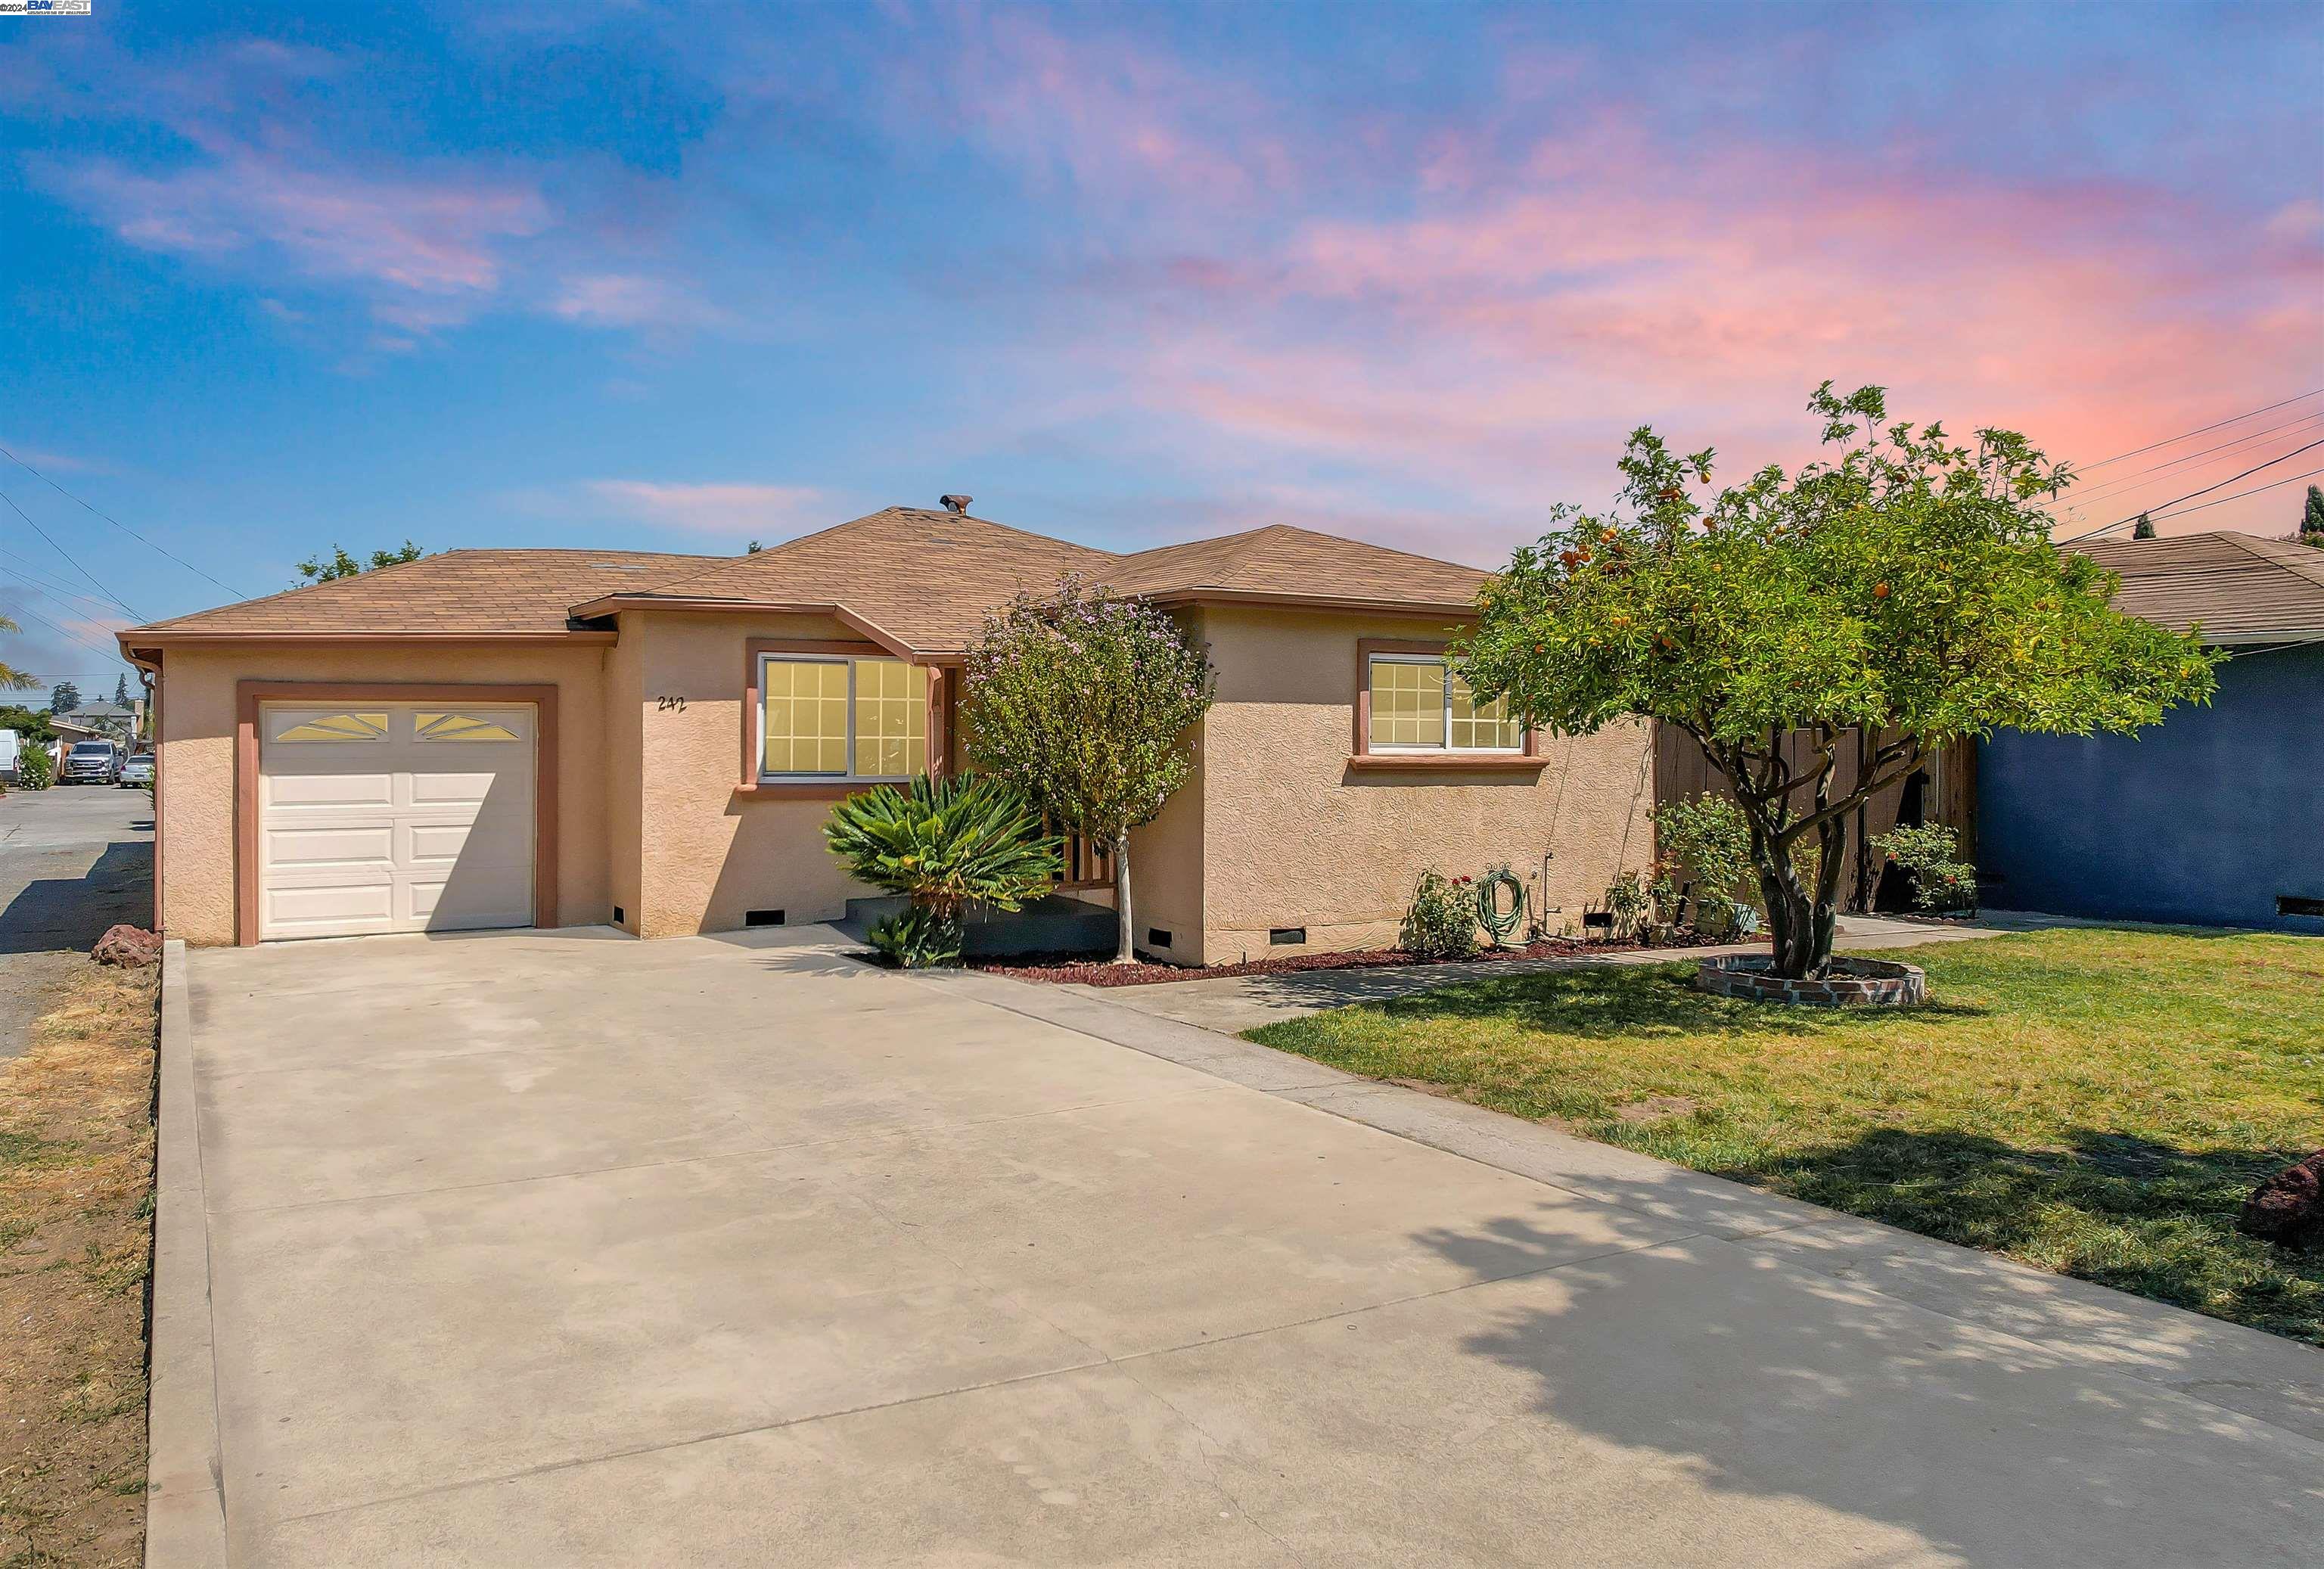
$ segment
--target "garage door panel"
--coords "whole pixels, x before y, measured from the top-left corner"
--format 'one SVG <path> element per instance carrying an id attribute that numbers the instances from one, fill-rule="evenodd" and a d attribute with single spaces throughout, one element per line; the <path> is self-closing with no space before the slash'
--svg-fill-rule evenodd
<path id="1" fill-rule="evenodd" d="M 261 937 L 280 937 L 521 926 L 532 921 L 534 791 L 533 717 L 530 710 L 388 705 L 348 709 L 267 709 L 261 755 Z"/>
<path id="2" fill-rule="evenodd" d="M 384 879 L 373 885 L 345 884 L 321 888 L 280 887 L 268 890 L 264 904 L 264 926 L 276 935 L 352 935 L 393 929 L 392 921 L 396 890 Z"/>
<path id="3" fill-rule="evenodd" d="M 394 804 L 394 775 L 384 772 L 317 773 L 274 774 L 269 776 L 265 805 L 285 808 L 355 806 L 385 807 Z M 367 750 L 364 761 L 375 766 L 380 753 Z M 303 756 L 295 760 L 300 764 L 311 764 L 313 758 Z"/>
<path id="4" fill-rule="evenodd" d="M 265 852 L 270 867 L 284 871 L 321 866 L 375 866 L 383 870 L 393 863 L 393 828 L 388 825 L 270 829 L 265 835 Z"/>
<path id="5" fill-rule="evenodd" d="M 529 797 L 529 770 L 512 769 L 503 772 L 415 772 L 410 775 L 410 803 L 418 808 L 450 805 L 481 805 L 494 798 L 505 796 L 512 800 L 521 793 Z"/>

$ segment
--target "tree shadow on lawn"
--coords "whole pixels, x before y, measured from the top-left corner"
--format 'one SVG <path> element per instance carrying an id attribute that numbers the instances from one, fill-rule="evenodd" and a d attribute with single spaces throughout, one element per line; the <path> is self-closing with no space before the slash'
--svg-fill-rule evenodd
<path id="1" fill-rule="evenodd" d="M 1775 1249 L 1701 1236 L 1578 1263 L 1562 1263 L 1564 1232 L 1516 1214 L 1417 1238 L 1476 1277 L 1480 1322 L 1457 1343 L 1465 1354 L 1523 1375 L 1539 1424 L 1499 1447 L 1538 1446 L 1541 1517 L 1551 1520 L 1647 1492 L 1629 1546 L 1642 1562 L 2298 1563 L 2314 1509 L 2308 1446 L 2277 1428 L 2231 1420 L 2160 1385 L 2215 1375 L 2219 1365 L 2203 1336 L 2046 1299 L 2039 1284 L 1964 1255 L 1923 1266 L 1950 1274 L 1943 1293 L 1983 1293 L 1996 1311 L 1922 1310 L 1890 1290 Z M 1600 1195 L 1650 1214 L 1672 1202 L 1672 1184 L 1633 1178 Z M 2012 1313 L 2051 1334 L 2049 1343 L 1994 1331 Z M 1454 1412 L 1472 1428 L 1485 1399 L 1473 1385 Z M 2112 1337 L 2138 1340 L 2132 1353 L 2115 1355 Z M 1571 1432 L 1596 1441 L 1575 1454 Z"/>
<path id="2" fill-rule="evenodd" d="M 1436 1020 L 1499 1020 L 1537 1030 L 1602 1039 L 1628 1035 L 1720 1034 L 1738 1030 L 1804 1038 L 1877 1024 L 1886 1010 L 1811 1007 L 1717 997 L 1692 988 L 1693 965 L 1609 965 L 1486 979 L 1370 1004 L 1388 1020 L 1411 1022 Z M 1945 1001 L 1941 997 L 1895 1017 L 1948 1020 L 1984 1017 L 1987 1009 Z"/>
<path id="3" fill-rule="evenodd" d="M 2233 1223 L 2254 1186 L 2307 1151 L 2282 1146 L 2190 1149 L 2104 1129 L 2074 1128 L 2054 1145 L 2029 1148 L 1961 1131 L 1880 1128 L 1843 1141 L 1790 1150 L 1747 1165 L 1711 1170 L 1720 1176 L 1953 1242 L 2009 1256 L 2102 1285 L 2295 1338 L 2324 1343 L 2324 1251 L 2289 1250 L 2241 1234 Z"/>

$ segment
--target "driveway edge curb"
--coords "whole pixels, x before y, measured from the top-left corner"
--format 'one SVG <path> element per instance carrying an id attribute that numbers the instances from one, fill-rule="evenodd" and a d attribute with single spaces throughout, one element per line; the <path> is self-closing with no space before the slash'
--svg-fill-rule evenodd
<path id="1" fill-rule="evenodd" d="M 218 1432 L 208 1245 L 195 1088 L 186 944 L 172 938 L 163 947 L 158 1052 L 154 1234 L 149 1385 L 147 1505 L 144 1559 L 147 1569 L 210 1569 L 228 1563 Z"/>

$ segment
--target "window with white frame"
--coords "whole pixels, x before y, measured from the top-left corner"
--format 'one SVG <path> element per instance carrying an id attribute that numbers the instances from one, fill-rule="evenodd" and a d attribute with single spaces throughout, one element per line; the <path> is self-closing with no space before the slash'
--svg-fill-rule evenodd
<path id="1" fill-rule="evenodd" d="M 886 658 L 769 653 L 760 656 L 759 755 L 761 777 L 772 780 L 900 780 L 927 771 L 927 668 Z"/>
<path id="2" fill-rule="evenodd" d="M 1465 680 L 1440 657 L 1425 654 L 1379 653 L 1370 655 L 1368 671 L 1370 703 L 1369 750 L 1375 752 L 1522 752 L 1524 744 L 1523 725 L 1508 712 L 1505 698 L 1484 704 L 1476 703 Z"/>

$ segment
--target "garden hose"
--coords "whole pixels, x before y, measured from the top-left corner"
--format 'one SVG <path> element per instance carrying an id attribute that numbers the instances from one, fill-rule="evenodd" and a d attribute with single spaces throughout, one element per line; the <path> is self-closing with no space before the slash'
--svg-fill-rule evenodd
<path id="1" fill-rule="evenodd" d="M 1517 929 L 1525 914 L 1526 900 L 1525 887 L 1506 864 L 1484 873 L 1475 885 L 1479 920 L 1497 948 L 1508 946 L 1508 938 Z M 1505 913 L 1500 909 L 1497 891 L 1506 885 L 1511 895 L 1510 906 Z"/>

